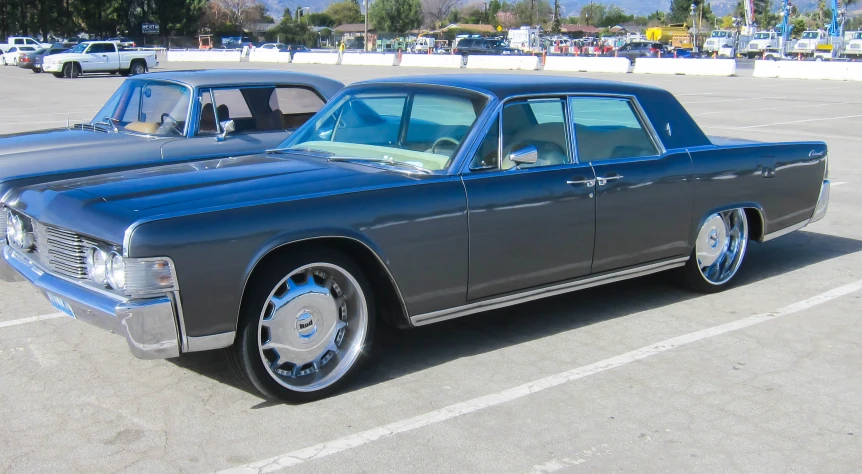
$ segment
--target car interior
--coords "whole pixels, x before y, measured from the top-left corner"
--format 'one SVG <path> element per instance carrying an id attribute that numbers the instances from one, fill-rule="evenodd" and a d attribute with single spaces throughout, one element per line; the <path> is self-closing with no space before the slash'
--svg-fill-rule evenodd
<path id="1" fill-rule="evenodd" d="M 247 133 L 294 130 L 306 122 L 325 103 L 318 95 L 309 89 L 294 87 L 252 87 L 240 89 L 219 89 L 213 91 L 217 107 L 208 101 L 202 107 L 199 126 L 199 134 L 214 134 L 220 131 L 218 123 L 233 120 L 235 128 L 234 133 Z M 209 91 L 202 92 L 208 95 Z"/>

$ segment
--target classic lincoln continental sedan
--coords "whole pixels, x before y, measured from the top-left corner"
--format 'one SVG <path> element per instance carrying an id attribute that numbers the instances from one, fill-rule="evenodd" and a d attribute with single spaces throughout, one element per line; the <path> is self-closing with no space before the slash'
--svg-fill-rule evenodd
<path id="1" fill-rule="evenodd" d="M 276 146 L 322 107 L 326 101 L 343 87 L 342 83 L 319 76 L 292 72 L 241 70 L 210 70 L 161 72 L 138 76 L 126 80 L 90 122 L 58 129 L 0 137 L 0 198 L 13 187 L 75 177 L 210 158 L 262 152 Z M 16 276 L 4 265 L 0 265 L 0 279 L 11 280 Z"/>
<path id="2" fill-rule="evenodd" d="M 302 401 L 323 397 L 343 387 L 368 355 L 377 323 L 409 328 L 671 269 L 694 291 L 713 292 L 727 288 L 740 268 L 750 241 L 765 242 L 823 218 L 829 198 L 827 146 L 820 142 L 772 144 L 709 139 L 670 92 L 644 86 L 567 78 L 505 75 L 454 76 L 378 79 L 348 86 L 284 142 L 268 152 L 113 173 L 16 188 L 3 198 L 7 222 L 3 258 L 43 292 L 59 311 L 125 336 L 132 353 L 139 358 L 170 358 L 190 352 L 226 348 L 241 376 L 267 398 Z"/>

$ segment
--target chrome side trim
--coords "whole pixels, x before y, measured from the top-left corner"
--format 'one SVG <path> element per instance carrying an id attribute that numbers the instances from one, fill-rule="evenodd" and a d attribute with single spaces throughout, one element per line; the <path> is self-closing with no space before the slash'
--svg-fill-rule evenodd
<path id="1" fill-rule="evenodd" d="M 647 275 L 683 266 L 688 261 L 689 257 L 682 257 L 653 263 L 620 271 L 588 277 L 547 287 L 535 289 L 468 304 L 461 306 L 413 316 L 410 317 L 411 325 L 419 326 L 456 318 L 480 312 L 492 310 L 592 287 Z"/>
<path id="2" fill-rule="evenodd" d="M 800 229 L 804 227 L 810 223 L 810 218 L 803 221 L 785 228 L 778 231 L 767 234 L 763 236 L 762 242 L 766 242 L 785 235 Z"/>
<path id="3" fill-rule="evenodd" d="M 187 347 L 183 352 L 194 352 L 211 350 L 229 347 L 233 344 L 236 334 L 235 330 L 223 333 L 206 336 L 192 337 L 187 337 L 186 340 Z"/>

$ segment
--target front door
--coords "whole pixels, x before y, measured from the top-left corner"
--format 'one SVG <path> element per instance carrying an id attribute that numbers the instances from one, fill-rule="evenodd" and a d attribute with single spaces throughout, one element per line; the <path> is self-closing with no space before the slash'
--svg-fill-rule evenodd
<path id="1" fill-rule="evenodd" d="M 83 60 L 81 65 L 84 72 L 92 72 L 105 71 L 111 69 L 111 59 L 117 55 L 115 46 L 113 44 L 103 43 L 97 43 L 91 45 L 88 49 L 86 54 L 87 58 Z"/>
<path id="2" fill-rule="evenodd" d="M 570 98 L 579 161 L 591 163 L 596 175 L 596 239 L 592 268 L 594 274 L 684 255 L 687 251 L 692 215 L 691 160 L 687 150 L 665 152 L 631 98 L 577 96 Z"/>
<path id="3" fill-rule="evenodd" d="M 470 172 L 463 175 L 467 198 L 470 231 L 468 300 L 484 298 L 575 278 L 589 273 L 593 252 L 595 207 L 592 168 L 587 164 L 575 164 L 570 151 L 569 129 L 565 117 L 566 102 L 562 97 L 509 102 L 502 112 L 502 118 L 497 118 L 470 164 Z M 534 147 L 538 157 L 534 164 L 513 162 L 510 154 Z"/>

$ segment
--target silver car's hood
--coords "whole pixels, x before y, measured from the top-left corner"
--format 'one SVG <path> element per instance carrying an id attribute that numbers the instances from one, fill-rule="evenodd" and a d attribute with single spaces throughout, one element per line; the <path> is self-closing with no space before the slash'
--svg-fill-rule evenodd
<path id="1" fill-rule="evenodd" d="M 110 133 L 87 130 L 76 130 L 58 129 L 0 137 L 0 197 L 4 194 L 7 187 L 2 184 L 15 180 L 20 180 L 43 175 L 52 175 L 52 180 L 73 177 L 79 174 L 87 174 L 90 170 L 103 168 L 108 170 L 139 166 L 143 164 L 161 161 L 161 147 L 168 142 L 182 138 L 157 139 L 120 133 Z"/>

